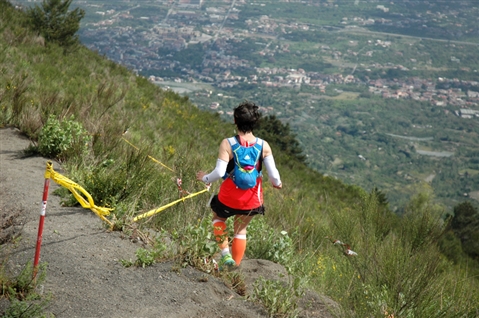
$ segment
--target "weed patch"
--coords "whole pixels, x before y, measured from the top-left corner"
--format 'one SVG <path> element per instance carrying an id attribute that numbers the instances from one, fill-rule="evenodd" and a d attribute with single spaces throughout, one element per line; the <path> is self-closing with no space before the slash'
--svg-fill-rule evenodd
<path id="1" fill-rule="evenodd" d="M 46 264 L 41 262 L 35 279 L 33 279 L 33 267 L 31 262 L 28 262 L 18 275 L 15 275 L 8 274 L 3 264 L 0 268 L 0 280 L 1 292 L 0 296 L 10 300 L 10 305 L 7 309 L 3 317 L 28 317 L 47 317 L 43 313 L 49 303 L 51 296 L 43 296 L 37 293 L 37 287 L 45 280 L 46 274 Z"/>
<path id="2" fill-rule="evenodd" d="M 298 317 L 299 313 L 297 305 L 300 297 L 302 296 L 304 292 L 298 283 L 300 281 L 294 281 L 293 283 L 287 284 L 277 281 L 268 280 L 261 278 L 255 282 L 253 286 L 253 293 L 250 298 L 254 301 L 256 301 L 264 305 L 271 317 Z"/>

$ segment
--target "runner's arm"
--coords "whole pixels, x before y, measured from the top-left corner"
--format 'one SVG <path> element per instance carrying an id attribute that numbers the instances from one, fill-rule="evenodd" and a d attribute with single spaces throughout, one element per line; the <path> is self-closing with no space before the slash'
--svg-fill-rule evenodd
<path id="1" fill-rule="evenodd" d="M 271 154 L 263 159 L 268 175 L 269 179 L 271 180 L 274 187 L 280 188 L 282 187 L 282 183 L 281 181 L 279 172 L 276 167 L 273 155 Z"/>
<path id="2" fill-rule="evenodd" d="M 270 145 L 265 141 L 264 140 L 263 151 L 263 161 L 266 167 L 268 174 L 268 175 L 271 180 L 274 187 L 277 188 L 281 189 L 282 187 L 282 183 L 280 177 L 279 172 L 276 167 L 272 151 Z"/>
<path id="3" fill-rule="evenodd" d="M 206 183 L 211 183 L 220 179 L 225 175 L 228 163 L 232 156 L 231 148 L 227 139 L 224 139 L 220 145 L 218 157 L 215 169 L 211 173 L 207 174 L 201 170 L 197 174 L 197 179 Z"/>
<path id="4" fill-rule="evenodd" d="M 224 161 L 221 159 L 217 159 L 217 161 L 215 169 L 210 173 L 201 177 L 201 181 L 205 182 L 206 184 L 211 183 L 220 179 L 225 175 L 228 162 Z"/>

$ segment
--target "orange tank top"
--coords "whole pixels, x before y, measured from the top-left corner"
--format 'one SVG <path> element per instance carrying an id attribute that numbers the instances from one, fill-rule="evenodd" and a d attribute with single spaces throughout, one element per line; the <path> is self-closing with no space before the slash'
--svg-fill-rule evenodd
<path id="1" fill-rule="evenodd" d="M 235 209 L 246 210 L 254 209 L 260 207 L 263 203 L 262 178 L 263 177 L 259 177 L 256 186 L 250 189 L 244 190 L 241 189 L 236 186 L 231 178 L 226 178 L 221 185 L 218 195 L 218 198 L 220 202 L 227 206 Z"/>

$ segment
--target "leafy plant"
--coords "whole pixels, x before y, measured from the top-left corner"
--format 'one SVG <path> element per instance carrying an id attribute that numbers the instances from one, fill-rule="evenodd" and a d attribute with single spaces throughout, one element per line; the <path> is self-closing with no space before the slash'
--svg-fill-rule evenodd
<path id="1" fill-rule="evenodd" d="M 294 246 L 293 241 L 286 231 L 279 231 L 267 224 L 265 218 L 259 217 L 255 217 L 248 226 L 248 238 L 247 253 L 250 258 L 256 258 L 269 260 L 284 265 L 288 265 L 290 262 L 294 254 Z"/>
<path id="2" fill-rule="evenodd" d="M 122 266 L 126 267 L 130 267 L 134 265 L 136 263 L 130 259 L 131 260 L 120 259 L 119 262 L 120 262 Z"/>
<path id="3" fill-rule="evenodd" d="M 217 244 L 213 236 L 210 219 L 204 219 L 196 224 L 187 225 L 181 232 L 177 231 L 173 231 L 173 238 L 178 244 L 178 252 L 182 266 L 191 265 L 198 268 L 203 268 L 204 260 L 210 258 L 217 250 Z"/>
<path id="4" fill-rule="evenodd" d="M 12 299 L 15 298 L 21 300 L 26 299 L 33 294 L 35 289 L 37 285 L 45 280 L 46 274 L 46 263 L 42 263 L 39 265 L 38 272 L 35 279 L 33 279 L 33 266 L 31 262 L 28 262 L 17 276 L 11 277 L 5 273 L 5 269 L 6 268 L 2 267 L 0 273 L 0 281 L 2 288 L 2 296 Z"/>
<path id="5" fill-rule="evenodd" d="M 48 314 L 44 312 L 49 303 L 50 299 L 46 299 L 39 301 L 21 301 L 13 299 L 10 305 L 6 310 L 4 314 L 3 318 L 16 318 L 20 317 L 29 318 L 52 318 L 55 316 L 52 314 Z"/>
<path id="6" fill-rule="evenodd" d="M 10 305 L 5 312 L 5 317 L 48 317 L 44 312 L 50 301 L 50 296 L 40 296 L 36 291 L 37 286 L 45 280 L 46 276 L 46 263 L 40 263 L 35 279 L 33 279 L 33 267 L 31 262 L 28 262 L 17 276 L 12 276 L 6 273 L 5 267 L 0 267 L 0 278 L 1 292 L 0 296 L 10 300 Z"/>
<path id="7" fill-rule="evenodd" d="M 159 261 L 169 259 L 174 257 L 174 244 L 170 244 L 172 243 L 168 237 L 168 233 L 162 230 L 161 232 L 154 241 L 153 245 L 148 248 L 139 248 L 136 252 L 136 261 L 126 260 L 120 260 L 121 264 L 126 267 L 135 266 L 141 267 L 145 267 L 150 266 Z"/>
<path id="8" fill-rule="evenodd" d="M 252 300 L 257 301 L 264 305 L 271 317 L 298 317 L 299 313 L 297 305 L 299 299 L 303 294 L 303 290 L 300 285 L 300 280 L 297 279 L 287 284 L 279 281 L 267 280 L 262 277 L 256 281 L 253 286 L 253 292 L 251 296 Z"/>
<path id="9" fill-rule="evenodd" d="M 38 147 L 39 153 L 46 157 L 65 160 L 73 156 L 84 155 L 88 149 L 88 143 L 91 138 L 80 122 L 76 121 L 73 115 L 67 120 L 59 121 L 54 115 L 50 115 L 46 123 L 43 127 L 39 135 Z"/>
<path id="10" fill-rule="evenodd" d="M 149 250 L 141 248 L 136 251 L 137 260 L 134 264 L 138 266 L 145 268 L 144 267 L 152 265 L 155 261 L 157 255 L 158 254 L 154 251 Z"/>

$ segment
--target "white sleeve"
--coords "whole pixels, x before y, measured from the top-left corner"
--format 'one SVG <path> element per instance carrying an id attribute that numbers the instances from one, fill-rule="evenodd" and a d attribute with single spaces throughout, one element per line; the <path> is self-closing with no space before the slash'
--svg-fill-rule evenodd
<path id="1" fill-rule="evenodd" d="M 211 183 L 222 178 L 225 175 L 227 167 L 228 162 L 224 161 L 220 159 L 217 159 L 216 167 L 215 168 L 211 173 L 204 176 L 203 175 L 202 181 L 206 183 Z"/>
<path id="2" fill-rule="evenodd" d="M 281 181 L 279 172 L 276 167 L 273 155 L 269 155 L 263 159 L 263 161 L 267 170 L 268 176 L 269 178 L 272 182 L 274 186 L 278 186 L 281 185 Z"/>

